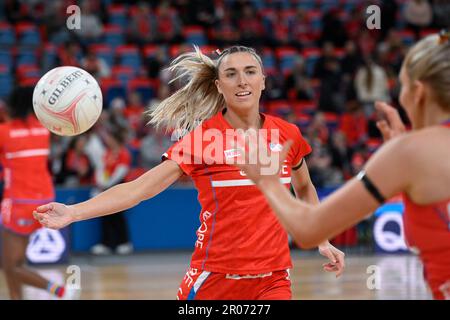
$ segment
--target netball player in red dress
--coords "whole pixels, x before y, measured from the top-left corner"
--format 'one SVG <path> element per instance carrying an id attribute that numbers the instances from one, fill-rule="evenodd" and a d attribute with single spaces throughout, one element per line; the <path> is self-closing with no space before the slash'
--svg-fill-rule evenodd
<path id="1" fill-rule="evenodd" d="M 163 157 L 163 162 L 134 181 L 116 186 L 88 201 L 71 206 L 55 203 L 38 207 L 34 215 L 43 225 L 52 228 L 60 228 L 72 222 L 122 211 L 156 195 L 164 190 L 185 173 L 192 178 L 198 191 L 198 198 L 202 208 L 195 247 L 190 266 L 179 288 L 177 299 L 291 299 L 291 293 L 288 269 L 292 267 L 287 234 L 281 226 L 261 192 L 237 167 L 225 164 L 236 156 L 235 152 L 230 146 L 236 129 L 255 127 L 266 133 L 272 150 L 279 149 L 286 140 L 294 140 L 293 148 L 286 159 L 280 179 L 286 189 L 292 184 L 298 196 L 313 205 L 319 202 L 303 159 L 311 150 L 297 127 L 282 120 L 259 112 L 259 100 L 265 83 L 261 59 L 252 48 L 232 47 L 221 53 L 216 62 L 198 52 L 185 54 L 173 61 L 171 69 L 178 73 L 178 77 L 189 78 L 188 83 L 152 111 L 152 122 L 157 125 L 164 124 L 167 128 L 184 129 L 189 133 L 171 147 Z M 319 251 L 331 260 L 323 269 L 340 275 L 344 267 L 344 254 L 325 240 L 319 245 Z M 204 121 L 195 128 L 197 120 Z"/>
<path id="2" fill-rule="evenodd" d="M 32 112 L 32 99 L 33 89 L 20 87 L 15 89 L 11 96 L 9 103 L 10 114 L 12 119 L 0 125 L 0 155 L 4 173 L 4 184 L 3 197 L 1 205 L 2 248 L 3 266 L 11 299 L 22 299 L 22 285 L 28 285 L 43 289 L 59 297 L 67 296 L 68 291 L 62 286 L 51 282 L 25 267 L 26 257 L 26 250 L 30 235 L 42 226 L 33 217 L 33 211 L 37 205 L 44 204 L 54 199 L 54 190 L 51 176 L 48 169 L 48 159 L 50 139 L 49 131 L 41 125 Z"/>
<path id="3" fill-rule="evenodd" d="M 252 179 L 263 192 L 282 223 L 300 245 L 309 248 L 359 222 L 386 200 L 398 194 L 403 194 L 405 209 L 403 216 L 406 240 L 414 252 L 418 252 L 424 267 L 424 276 L 435 299 L 450 299 L 450 87 L 450 53 L 449 32 L 443 32 L 439 35 L 432 35 L 418 42 L 409 52 L 404 60 L 400 75 L 401 86 L 400 101 L 407 113 L 414 129 L 407 133 L 395 109 L 383 103 L 379 103 L 377 107 L 387 115 L 387 121 L 382 121 L 378 125 L 384 137 L 390 140 L 377 151 L 367 163 L 363 171 L 320 204 L 314 206 L 293 198 L 279 182 L 277 175 L 263 175 L 260 171 L 262 167 L 261 163 L 241 165 L 248 177 Z M 257 151 L 254 145 L 258 138 L 256 134 L 250 132 L 245 141 L 241 139 L 238 145 L 242 157 L 254 156 Z M 290 146 L 288 142 L 282 152 L 282 159 Z M 242 148 L 249 145 L 254 147 L 248 153 Z M 263 161 L 270 162 L 270 158 Z"/>

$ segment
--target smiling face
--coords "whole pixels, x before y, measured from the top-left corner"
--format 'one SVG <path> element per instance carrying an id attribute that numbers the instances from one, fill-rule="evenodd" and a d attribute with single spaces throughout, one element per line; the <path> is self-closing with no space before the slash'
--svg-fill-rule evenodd
<path id="1" fill-rule="evenodd" d="M 220 63 L 218 73 L 218 79 L 214 81 L 218 90 L 223 96 L 226 103 L 227 107 L 239 111 L 248 111 L 254 108 L 259 109 L 259 102 L 262 90 L 266 87 L 264 83 L 265 77 L 262 71 L 262 67 L 253 54 L 248 52 L 236 52 L 225 56 Z"/>

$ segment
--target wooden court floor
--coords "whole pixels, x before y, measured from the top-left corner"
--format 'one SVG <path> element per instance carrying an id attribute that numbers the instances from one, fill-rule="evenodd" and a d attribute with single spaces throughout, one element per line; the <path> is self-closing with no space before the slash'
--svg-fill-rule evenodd
<path id="1" fill-rule="evenodd" d="M 294 267 L 291 271 L 293 298 L 304 300 L 314 299 L 321 300 L 398 299 L 431 299 L 422 277 L 422 266 L 417 257 L 410 255 L 369 255 L 347 254 L 346 260 L 347 266 L 344 275 L 338 279 L 332 274 L 322 271 L 322 266 L 326 259 L 314 253 L 293 251 Z M 186 269 L 190 256 L 190 252 L 156 252 L 126 256 L 93 257 L 89 255 L 73 256 L 68 265 L 34 267 L 38 272 L 56 282 L 62 282 L 69 275 L 68 270 L 69 265 L 79 266 L 82 292 L 81 298 L 86 300 L 123 299 L 150 299 L 173 300 Z M 47 293 L 30 287 L 25 287 L 25 295 L 26 299 L 53 299 Z M 6 284 L 3 273 L 0 277 L 0 299 L 8 299 Z"/>

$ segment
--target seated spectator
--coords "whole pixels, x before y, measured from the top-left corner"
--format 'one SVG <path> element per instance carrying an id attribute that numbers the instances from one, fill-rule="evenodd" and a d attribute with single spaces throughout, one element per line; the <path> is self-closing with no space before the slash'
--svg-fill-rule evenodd
<path id="1" fill-rule="evenodd" d="M 321 55 L 317 60 L 314 66 L 313 77 L 321 79 L 325 76 L 326 76 L 329 70 L 328 67 L 330 63 L 338 62 L 338 59 L 335 54 L 335 47 L 332 42 L 325 42 L 322 47 L 322 50 Z"/>
<path id="2" fill-rule="evenodd" d="M 6 103 L 4 100 L 0 99 L 0 123 L 2 123 L 6 122 L 9 118 L 9 116 Z"/>
<path id="3" fill-rule="evenodd" d="M 407 50 L 398 32 L 394 30 L 390 31 L 384 41 L 379 43 L 377 47 L 378 63 L 384 68 L 387 73 L 389 77 L 393 77 L 397 78 L 400 71 L 403 59 Z"/>
<path id="4" fill-rule="evenodd" d="M 268 45 L 274 47 L 287 46 L 291 44 L 289 34 L 290 24 L 290 20 L 285 17 L 282 10 L 275 10 L 268 24 L 264 26 L 265 32 L 267 35 L 266 40 L 269 40 Z"/>
<path id="5" fill-rule="evenodd" d="M 129 102 L 125 109 L 123 110 L 123 114 L 124 116 L 127 120 L 132 130 L 135 131 L 139 128 L 141 120 L 141 117 L 145 110 L 144 106 L 142 103 L 141 98 L 138 92 L 135 91 L 130 94 L 129 98 Z"/>
<path id="6" fill-rule="evenodd" d="M 82 16 L 80 22 L 80 28 L 74 30 L 80 41 L 84 46 L 98 42 L 99 39 L 103 32 L 103 25 L 99 17 L 94 12 L 92 9 L 92 5 L 90 1 L 84 0 L 82 3 L 81 8 Z"/>
<path id="7" fill-rule="evenodd" d="M 313 150 L 311 154 L 307 159 L 308 169 L 310 173 L 313 184 L 317 187 L 325 188 L 330 187 L 335 187 L 343 183 L 344 179 L 342 174 L 339 170 L 332 166 L 332 157 L 329 150 L 326 145 L 322 144 L 319 139 L 316 138 L 315 140 L 310 140 Z"/>
<path id="8" fill-rule="evenodd" d="M 432 0 L 432 5 L 434 18 L 434 22 L 433 23 L 436 28 L 445 28 L 450 26 L 450 1 L 446 0 L 434 0 L 433 2 Z"/>
<path id="9" fill-rule="evenodd" d="M 322 32 L 319 41 L 320 45 L 326 42 L 331 42 L 334 46 L 339 47 L 343 47 L 348 38 L 347 32 L 339 16 L 339 10 L 333 8 L 324 14 L 322 18 Z"/>
<path id="10" fill-rule="evenodd" d="M 314 140 L 317 139 L 323 144 L 327 144 L 328 143 L 329 135 L 329 130 L 326 124 L 324 114 L 321 112 L 317 112 L 314 116 L 314 117 L 310 125 L 307 130 L 307 137 Z"/>
<path id="11" fill-rule="evenodd" d="M 139 2 L 137 6 L 138 10 L 137 10 L 136 14 L 131 17 L 128 32 L 131 42 L 136 43 L 142 45 L 153 42 L 156 38 L 157 35 L 156 30 L 156 25 L 155 18 L 148 3 L 143 2 Z"/>
<path id="12" fill-rule="evenodd" d="M 106 149 L 103 159 L 103 170 L 99 170 L 95 173 L 96 187 L 91 196 L 93 196 L 117 184 L 124 182 L 130 168 L 131 157 L 126 147 L 123 135 L 119 132 L 109 132 L 104 138 Z M 133 250 L 133 246 L 129 238 L 127 221 L 123 211 L 117 214 L 104 216 L 100 218 L 102 226 L 101 242 L 95 245 L 91 249 L 91 253 L 95 255 L 103 255 L 112 253 L 112 249 L 118 254 L 130 254 Z"/>
<path id="13" fill-rule="evenodd" d="M 102 58 L 98 57 L 97 56 L 92 50 L 88 50 L 87 54 L 86 55 L 81 61 L 81 67 L 92 75 L 98 81 L 102 78 L 109 77 L 111 73 L 111 70 L 107 63 Z"/>
<path id="14" fill-rule="evenodd" d="M 377 39 L 375 31 L 366 29 L 367 28 L 363 28 L 358 35 L 356 43 L 357 43 L 358 48 L 361 53 L 362 56 L 367 56 L 373 54 L 376 48 L 377 43 Z"/>
<path id="15" fill-rule="evenodd" d="M 223 15 L 217 23 L 213 27 L 213 31 L 215 43 L 219 48 L 227 47 L 236 43 L 239 41 L 239 31 L 236 26 L 233 20 L 233 16 L 229 10 L 224 10 Z"/>
<path id="16" fill-rule="evenodd" d="M 421 28 L 425 28 L 429 26 L 432 22 L 433 14 L 431 6 L 427 0 L 410 0 L 405 3 L 404 10 L 403 14 L 406 22 L 407 22 L 408 27 L 414 31 L 417 39 L 418 39 Z"/>
<path id="17" fill-rule="evenodd" d="M 345 21 L 344 25 L 347 32 L 348 38 L 350 41 L 355 42 L 356 41 L 361 30 L 361 28 L 365 28 L 366 26 L 366 18 L 365 7 L 358 6 L 354 6 L 349 13 L 349 17 L 348 17 L 347 21 Z M 349 41 L 346 41 L 346 45 L 349 42 Z"/>
<path id="18" fill-rule="evenodd" d="M 352 153 L 350 148 L 348 147 L 345 135 L 340 131 L 338 131 L 333 133 L 331 137 L 330 150 L 332 158 L 332 166 L 340 170 L 343 174 L 345 180 L 352 178 L 351 161 L 351 155 Z"/>
<path id="19" fill-rule="evenodd" d="M 342 79 L 342 74 L 338 60 L 329 59 L 325 62 L 324 69 L 323 73 L 320 79 L 319 96 L 319 105 L 318 103 L 319 110 L 329 112 L 342 113 L 344 108 L 344 103 L 346 94 L 345 89 L 345 85 Z"/>
<path id="20" fill-rule="evenodd" d="M 344 55 L 342 59 L 341 64 L 343 74 L 351 78 L 355 73 L 362 62 L 361 55 L 354 41 L 347 41 L 344 48 Z"/>
<path id="21" fill-rule="evenodd" d="M 265 83 L 264 98 L 265 99 L 270 100 L 274 100 L 281 99 L 285 98 L 285 93 L 283 89 L 283 76 L 278 73 L 274 74 L 273 73 L 266 75 Z"/>
<path id="22" fill-rule="evenodd" d="M 387 35 L 392 28 L 394 28 L 397 21 L 398 5 L 396 0 L 382 0 L 381 7 L 381 25 L 382 27 L 380 31 L 381 33 L 381 40 L 383 40 Z"/>
<path id="23" fill-rule="evenodd" d="M 238 22 L 238 26 L 240 31 L 240 42 L 244 45 L 252 47 L 258 47 L 267 42 L 269 42 L 265 40 L 265 34 L 263 26 L 260 18 L 257 13 L 251 5 L 252 4 L 246 4 L 243 8 L 240 18 Z"/>
<path id="24" fill-rule="evenodd" d="M 390 97 L 389 93 L 388 80 L 386 73 L 383 68 L 376 64 L 370 57 L 366 57 L 363 65 L 358 70 L 355 79 L 355 87 L 358 99 L 363 106 L 366 117 L 371 117 L 375 111 L 374 104 L 375 101 L 381 101 L 390 102 Z"/>
<path id="25" fill-rule="evenodd" d="M 166 1 L 162 1 L 159 5 L 156 12 L 156 38 L 158 43 L 180 43 L 182 38 L 181 37 L 181 31 L 182 25 L 177 12 L 171 9 L 169 3 Z"/>
<path id="26" fill-rule="evenodd" d="M 360 104 L 355 100 L 347 102 L 347 110 L 340 118 L 339 130 L 343 133 L 350 148 L 354 148 L 364 143 L 367 139 L 368 134 L 367 119 Z"/>
<path id="27" fill-rule="evenodd" d="M 303 59 L 299 57 L 296 57 L 292 70 L 287 77 L 284 84 L 284 90 L 290 99 L 301 100 L 314 100 L 315 96 L 314 90 L 311 85 L 310 78 L 307 76 Z"/>
<path id="28" fill-rule="evenodd" d="M 127 119 L 124 115 L 124 111 L 126 106 L 125 100 L 119 97 L 115 97 L 111 102 L 109 109 L 109 122 L 110 122 L 112 126 L 111 130 L 118 130 L 116 129 L 123 130 L 123 129 L 127 130 L 130 128 L 130 124 Z"/>
<path id="29" fill-rule="evenodd" d="M 85 154 L 84 150 L 87 139 L 86 135 L 82 135 L 75 137 L 72 141 L 66 156 L 65 162 L 66 178 L 64 182 L 65 186 L 76 187 L 86 185 L 90 185 L 93 181 L 93 168 L 90 163 L 88 156 Z"/>
<path id="30" fill-rule="evenodd" d="M 65 161 L 66 156 L 71 142 L 71 138 L 52 134 L 50 137 L 51 141 L 50 148 L 50 154 L 49 158 L 50 164 L 50 170 L 55 184 L 64 184 L 66 178 Z"/>
<path id="31" fill-rule="evenodd" d="M 153 167 L 157 165 L 161 162 L 161 157 L 168 149 L 174 142 L 171 139 L 170 135 L 158 130 L 151 128 L 147 134 L 147 135 L 142 138 L 140 148 L 140 166 L 148 169 Z"/>
<path id="32" fill-rule="evenodd" d="M 295 16 L 290 20 L 289 33 L 289 38 L 292 45 L 298 49 L 302 49 L 304 41 L 311 41 L 315 40 L 314 37 L 314 33 L 312 29 L 312 24 L 308 16 L 306 11 L 301 8 L 297 8 Z"/>
<path id="33" fill-rule="evenodd" d="M 159 76 L 162 69 L 167 63 L 167 58 L 168 58 L 166 53 L 164 47 L 160 46 L 157 47 L 155 55 L 147 58 L 146 59 L 147 76 L 152 79 L 157 79 Z"/>
<path id="34" fill-rule="evenodd" d="M 77 42 L 72 40 L 68 40 L 61 48 L 60 46 L 58 57 L 57 55 L 57 60 L 56 65 L 61 66 L 61 65 L 68 66 L 74 66 L 79 67 L 80 65 L 79 56 L 80 48 Z"/>
<path id="35" fill-rule="evenodd" d="M 67 27 L 66 22 L 67 24 L 67 7 L 63 1 L 48 1 L 44 7 L 44 19 L 43 24 L 45 28 L 47 37 L 50 43 L 57 45 L 62 44 L 66 42 L 70 39 L 70 31 Z M 46 69 L 51 69 L 52 66 Z"/>
<path id="36" fill-rule="evenodd" d="M 352 176 L 356 175 L 363 170 L 363 168 L 365 164 L 368 159 L 367 152 L 364 148 L 361 148 L 354 152 L 351 159 L 351 164 Z"/>

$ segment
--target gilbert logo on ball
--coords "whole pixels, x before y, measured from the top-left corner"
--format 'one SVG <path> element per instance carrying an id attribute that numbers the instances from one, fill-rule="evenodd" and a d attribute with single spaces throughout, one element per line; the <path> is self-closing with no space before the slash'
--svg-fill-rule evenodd
<path id="1" fill-rule="evenodd" d="M 100 87 L 94 77 L 84 70 L 73 66 L 64 66 L 55 68 L 49 71 L 40 79 L 35 87 L 33 95 L 33 105 L 36 116 L 43 125 L 52 132 L 58 135 L 67 136 L 71 136 L 80 134 L 91 128 L 98 119 L 102 110 L 102 95 Z"/>

